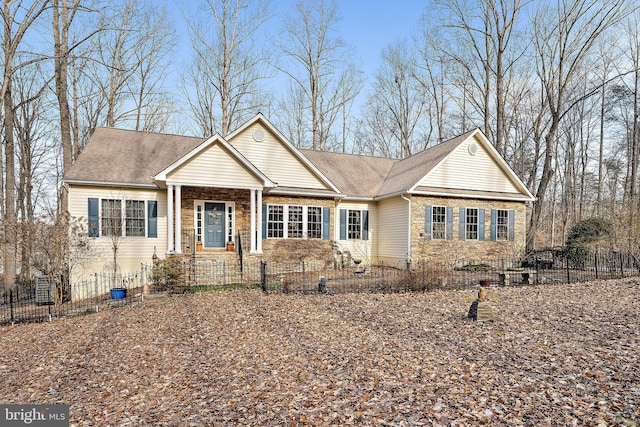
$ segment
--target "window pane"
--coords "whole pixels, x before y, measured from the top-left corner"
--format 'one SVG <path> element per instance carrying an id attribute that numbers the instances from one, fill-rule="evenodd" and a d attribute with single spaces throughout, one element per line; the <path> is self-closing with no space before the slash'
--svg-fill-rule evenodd
<path id="1" fill-rule="evenodd" d="M 496 240 L 508 240 L 509 233 L 509 229 L 508 210 L 497 210 L 496 225 Z"/>
<path id="2" fill-rule="evenodd" d="M 282 205 L 268 205 L 267 232 L 267 238 L 280 238 L 284 237 L 284 210 Z"/>
<path id="3" fill-rule="evenodd" d="M 361 239 L 361 211 L 357 210 L 348 210 L 347 237 L 349 239 Z"/>
<path id="4" fill-rule="evenodd" d="M 322 207 L 308 207 L 307 220 L 308 232 L 307 230 L 308 238 L 313 239 L 322 239 Z"/>
<path id="5" fill-rule="evenodd" d="M 467 208 L 466 211 L 466 240 L 478 240 L 478 209 L 472 208 Z"/>
<path id="6" fill-rule="evenodd" d="M 434 206 L 432 209 L 432 240 L 442 240 L 446 239 L 446 207 L 438 206 Z"/>
<path id="7" fill-rule="evenodd" d="M 145 202 L 137 200 L 126 200 L 126 213 L 125 222 L 126 236 L 145 236 Z"/>
<path id="8" fill-rule="evenodd" d="M 303 238 L 303 206 L 289 206 L 288 211 L 288 238 Z"/>
<path id="9" fill-rule="evenodd" d="M 102 208 L 101 225 L 102 235 L 107 236 L 122 236 L 122 223 L 121 200 L 113 199 L 102 199 Z"/>

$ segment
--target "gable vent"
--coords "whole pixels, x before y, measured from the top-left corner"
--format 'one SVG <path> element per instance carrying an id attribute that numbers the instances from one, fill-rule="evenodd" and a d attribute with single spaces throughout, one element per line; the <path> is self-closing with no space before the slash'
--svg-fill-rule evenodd
<path id="1" fill-rule="evenodd" d="M 265 135 L 264 131 L 261 129 L 258 129 L 254 130 L 252 135 L 254 140 L 258 142 L 260 142 L 264 141 Z"/>
<path id="2" fill-rule="evenodd" d="M 473 143 L 471 143 L 468 147 L 468 151 L 471 155 L 475 155 L 477 152 L 478 148 L 477 144 Z"/>

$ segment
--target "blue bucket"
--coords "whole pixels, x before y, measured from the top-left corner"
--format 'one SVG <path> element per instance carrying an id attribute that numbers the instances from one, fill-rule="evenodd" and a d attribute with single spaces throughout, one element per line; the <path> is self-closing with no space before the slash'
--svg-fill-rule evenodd
<path id="1" fill-rule="evenodd" d="M 116 300 L 121 299 L 125 299 L 127 290 L 126 288 L 115 288 L 110 290 L 110 295 L 112 299 Z"/>

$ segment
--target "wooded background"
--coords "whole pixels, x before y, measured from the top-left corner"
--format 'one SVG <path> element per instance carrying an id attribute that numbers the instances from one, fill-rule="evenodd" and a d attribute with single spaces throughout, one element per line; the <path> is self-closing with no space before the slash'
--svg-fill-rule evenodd
<path id="1" fill-rule="evenodd" d="M 637 1 L 597 0 L 522 1 L 518 0 L 425 0 L 423 15 L 404 40 L 391 40 L 381 53 L 381 67 L 364 71 L 358 66 L 358 53 L 339 36 L 340 8 L 334 1 L 302 0 L 277 17 L 269 0 L 202 0 L 196 5 L 172 5 L 170 9 L 148 0 L 49 0 L 27 1 L 3 0 L 2 64 L 5 72 L 0 95 L 2 131 L 0 198 L 2 261 L 5 283 L 13 283 L 17 264 L 22 278 L 28 277 L 35 262 L 42 269 L 53 258 L 64 258 L 69 250 L 66 233 L 59 239 L 62 247 L 34 257 L 37 247 L 66 227 L 61 179 L 97 126 L 208 136 L 217 132 L 224 136 L 258 112 L 264 113 L 297 147 L 403 158 L 478 126 L 538 199 L 531 207 L 526 249 L 561 246 L 571 226 L 589 217 L 605 217 L 615 224 L 614 240 L 628 250 L 638 250 L 638 180 L 640 100 L 640 16 Z M 179 42 L 181 36 L 189 38 L 190 46 Z"/>

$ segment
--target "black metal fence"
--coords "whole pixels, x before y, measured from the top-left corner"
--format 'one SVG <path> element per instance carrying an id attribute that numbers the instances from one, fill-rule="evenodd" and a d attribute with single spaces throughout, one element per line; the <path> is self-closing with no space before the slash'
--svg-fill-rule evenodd
<path id="1" fill-rule="evenodd" d="M 90 279 L 71 283 L 45 277 L 37 278 L 33 284 L 5 290 L 0 295 L 0 324 L 49 321 L 55 317 L 80 315 L 169 293 L 187 293 L 240 288 L 259 289 L 267 293 L 328 293 L 332 294 L 364 292 L 413 292 L 470 287 L 483 285 L 504 286 L 569 283 L 636 276 L 640 275 L 640 267 L 635 257 L 629 254 L 610 252 L 575 261 L 568 258 L 558 258 L 525 262 L 519 259 L 500 259 L 452 263 L 416 262 L 410 264 L 344 265 L 311 262 L 285 263 L 258 261 L 207 261 L 177 258 L 163 260 L 153 265 L 142 264 L 139 271 L 128 274 L 96 273 Z"/>

